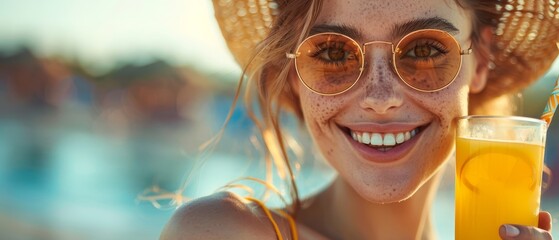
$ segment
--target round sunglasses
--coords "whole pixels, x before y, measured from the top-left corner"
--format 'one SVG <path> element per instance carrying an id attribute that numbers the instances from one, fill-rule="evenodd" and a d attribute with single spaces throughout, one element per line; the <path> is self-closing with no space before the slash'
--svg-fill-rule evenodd
<path id="1" fill-rule="evenodd" d="M 451 84 L 457 76 L 462 64 L 462 55 L 472 54 L 471 47 L 463 51 L 457 40 L 448 32 L 436 29 L 423 29 L 411 32 L 399 40 L 395 45 L 391 42 L 383 41 L 372 41 L 360 44 L 355 40 L 343 34 L 329 32 L 316 34 L 307 38 L 299 45 L 294 53 L 287 53 L 286 57 L 294 59 L 296 71 L 301 82 L 311 91 L 321 95 L 337 95 L 345 92 L 355 85 L 362 75 L 365 68 L 365 47 L 374 44 L 386 44 L 391 45 L 392 53 L 392 58 L 391 62 L 393 70 L 406 85 L 418 91 L 425 92 L 433 92 L 441 90 Z"/>

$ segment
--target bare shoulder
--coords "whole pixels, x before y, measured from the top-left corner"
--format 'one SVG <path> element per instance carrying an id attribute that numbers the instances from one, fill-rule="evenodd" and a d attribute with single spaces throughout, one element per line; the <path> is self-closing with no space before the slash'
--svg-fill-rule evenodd
<path id="1" fill-rule="evenodd" d="M 212 195 L 194 200 L 178 208 L 170 220 L 165 227 L 160 238 L 161 240 L 206 239 L 277 239 L 272 226 L 265 216 L 259 214 L 260 210 L 255 210 L 253 205 L 244 203 L 239 196 L 228 192 L 221 192 Z"/>

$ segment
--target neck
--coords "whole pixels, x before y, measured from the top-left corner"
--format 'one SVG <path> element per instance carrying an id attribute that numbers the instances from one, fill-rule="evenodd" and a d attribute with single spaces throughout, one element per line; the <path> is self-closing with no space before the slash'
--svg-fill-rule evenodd
<path id="1" fill-rule="evenodd" d="M 383 204 L 369 202 L 357 193 L 339 177 L 334 182 L 328 189 L 316 196 L 311 205 L 300 213 L 300 221 L 309 227 L 331 239 L 423 239 L 432 237 L 430 213 L 431 205 L 443 171 L 439 171 L 435 176 L 431 177 L 413 196 L 402 202 Z"/>

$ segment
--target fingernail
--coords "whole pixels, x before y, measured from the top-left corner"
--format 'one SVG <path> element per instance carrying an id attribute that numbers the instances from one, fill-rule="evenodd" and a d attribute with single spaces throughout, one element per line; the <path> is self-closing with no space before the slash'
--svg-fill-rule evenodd
<path id="1" fill-rule="evenodd" d="M 520 230 L 516 227 L 512 225 L 504 225 L 505 227 L 505 232 L 507 237 L 515 237 L 519 235 L 520 234 Z"/>

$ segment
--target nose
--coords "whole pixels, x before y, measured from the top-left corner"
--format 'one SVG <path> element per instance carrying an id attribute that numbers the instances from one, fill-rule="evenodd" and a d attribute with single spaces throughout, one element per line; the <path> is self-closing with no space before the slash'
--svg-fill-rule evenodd
<path id="1" fill-rule="evenodd" d="M 362 78 L 364 84 L 362 87 L 364 96 L 360 102 L 360 106 L 365 109 L 371 110 L 379 114 L 385 114 L 394 109 L 396 109 L 403 104 L 403 99 L 402 86 L 399 82 L 399 78 L 393 70 L 391 62 L 392 58 L 392 53 L 389 46 L 377 45 L 379 46 L 369 46 L 367 56 L 365 57 L 369 59 L 364 70 Z"/>

